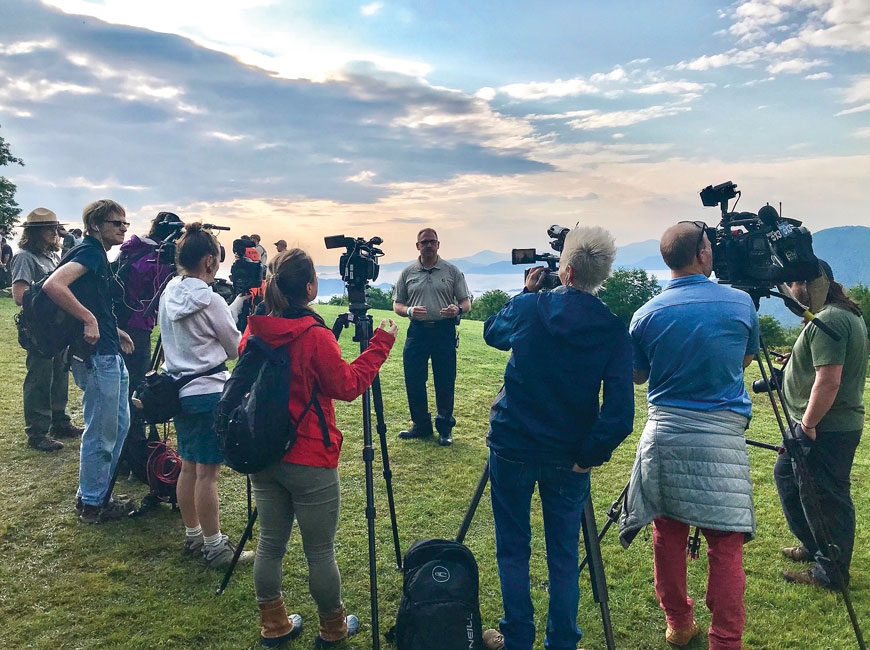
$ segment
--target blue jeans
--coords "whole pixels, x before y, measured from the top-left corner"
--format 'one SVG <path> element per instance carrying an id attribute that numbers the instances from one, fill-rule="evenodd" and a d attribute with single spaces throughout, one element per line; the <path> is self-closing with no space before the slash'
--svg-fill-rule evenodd
<path id="1" fill-rule="evenodd" d="M 579 601 L 579 558 L 578 545 L 584 507 L 589 496 L 589 474 L 574 472 L 568 467 L 509 460 L 490 451 L 491 496 L 496 536 L 496 555 L 504 609 L 500 627 L 505 640 L 505 650 L 532 650 L 535 639 L 534 611 L 530 591 L 530 572 L 531 538 L 530 511 L 532 494 L 537 483 L 542 505 L 549 580 L 549 605 L 544 647 L 548 650 L 574 650 L 583 633 L 576 623 Z"/>
<path id="2" fill-rule="evenodd" d="M 121 355 L 94 355 L 86 362 L 73 360 L 72 367 L 73 376 L 77 385 L 83 392 L 82 400 L 85 426 L 80 453 L 80 466 L 78 495 L 86 505 L 97 506 L 102 505 L 121 452 L 129 428 L 130 418 L 128 395 L 128 374 Z"/>

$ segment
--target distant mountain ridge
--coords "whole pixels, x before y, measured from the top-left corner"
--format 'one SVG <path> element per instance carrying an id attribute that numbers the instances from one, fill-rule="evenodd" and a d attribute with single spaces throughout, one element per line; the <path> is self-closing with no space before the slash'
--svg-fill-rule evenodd
<path id="1" fill-rule="evenodd" d="M 822 230 L 813 233 L 813 248 L 817 256 L 825 260 L 831 265 L 837 281 L 849 288 L 859 282 L 870 286 L 870 226 L 845 226 Z M 470 256 L 448 260 L 459 268 L 464 274 L 482 276 L 514 274 L 521 280 L 523 266 L 511 265 L 510 254 L 484 250 Z M 613 268 L 634 268 L 648 270 L 662 270 L 666 268 L 659 253 L 659 241 L 652 239 L 619 247 Z M 799 320 L 778 301 L 766 298 L 762 303 L 761 313 L 769 313 L 786 325 L 796 324 Z M 412 262 L 406 261 L 381 265 L 380 270 L 382 282 L 374 285 L 385 289 L 389 287 L 387 276 L 394 276 Z M 341 280 L 324 278 L 319 281 L 321 294 L 342 293 L 344 289 Z M 334 266 L 317 267 L 318 273 L 326 274 L 336 278 L 338 269 Z M 542 249 L 538 253 L 551 251 Z"/>

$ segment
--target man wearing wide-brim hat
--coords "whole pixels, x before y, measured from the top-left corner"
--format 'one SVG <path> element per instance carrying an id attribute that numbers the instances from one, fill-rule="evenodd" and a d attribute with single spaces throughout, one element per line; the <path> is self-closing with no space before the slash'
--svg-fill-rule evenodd
<path id="1" fill-rule="evenodd" d="M 55 451 L 63 448 L 63 444 L 55 438 L 80 436 L 84 430 L 73 425 L 67 412 L 69 374 L 67 367 L 67 350 L 51 358 L 43 357 L 34 350 L 28 350 L 26 360 L 26 374 L 23 386 L 23 398 L 25 429 L 29 446 L 40 451 Z M 28 214 L 22 226 L 23 232 L 18 243 L 19 251 L 12 260 L 12 293 L 15 303 L 20 306 L 26 290 L 54 270 L 59 262 L 57 230 L 59 223 L 56 214 L 47 208 L 37 208 Z"/>

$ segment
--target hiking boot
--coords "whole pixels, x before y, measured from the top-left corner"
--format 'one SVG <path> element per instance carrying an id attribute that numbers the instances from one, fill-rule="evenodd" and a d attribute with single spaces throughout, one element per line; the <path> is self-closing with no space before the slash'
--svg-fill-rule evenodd
<path id="1" fill-rule="evenodd" d="M 493 629 L 488 629 L 482 633 L 483 646 L 485 650 L 502 650 L 504 647 L 504 637 L 499 630 Z"/>
<path id="2" fill-rule="evenodd" d="M 360 625 L 358 618 L 354 615 L 347 615 L 343 604 L 342 607 L 334 612 L 325 613 L 319 613 L 320 627 L 318 634 L 315 638 L 315 647 L 320 649 L 333 647 L 343 642 L 349 637 L 354 635 L 359 631 Z"/>
<path id="3" fill-rule="evenodd" d="M 204 544 L 202 547 L 202 556 L 207 567 L 214 568 L 218 568 L 227 567 L 231 562 L 235 554 L 236 548 L 225 533 L 217 546 L 209 546 Z M 239 557 L 238 564 L 246 564 L 252 562 L 255 555 L 253 551 L 243 551 Z"/>
<path id="4" fill-rule="evenodd" d="M 59 438 L 79 438 L 83 435 L 84 429 L 79 427 L 77 427 L 70 422 L 68 422 L 62 425 L 52 425 L 49 431 L 49 435 Z"/>
<path id="5" fill-rule="evenodd" d="M 36 450 L 47 452 L 57 451 L 64 448 L 64 444 L 48 435 L 37 438 L 29 438 L 27 442 L 28 446 Z"/>
<path id="6" fill-rule="evenodd" d="M 83 503 L 78 518 L 82 523 L 93 524 L 98 524 L 127 517 L 132 510 L 130 502 L 124 503 L 115 501 L 102 508 L 99 506 L 93 506 Z"/>
<path id="7" fill-rule="evenodd" d="M 439 434 L 439 446 L 448 446 L 452 445 L 453 441 L 451 433 L 443 433 Z"/>
<path id="8" fill-rule="evenodd" d="M 196 536 L 185 536 L 184 546 L 182 550 L 182 555 L 185 557 L 198 557 L 202 555 L 202 551 L 204 544 L 204 534 L 200 534 Z"/>
<path id="9" fill-rule="evenodd" d="M 837 587 L 831 583 L 825 582 L 818 578 L 811 569 L 802 571 L 786 571 L 782 574 L 784 578 L 788 583 L 809 585 L 819 587 L 828 590 L 837 590 Z"/>
<path id="10" fill-rule="evenodd" d="M 683 629 L 675 629 L 668 625 L 666 631 L 665 638 L 667 643 L 673 647 L 682 648 L 688 645 L 700 632 L 700 627 L 694 618 L 690 627 Z"/>
<path id="11" fill-rule="evenodd" d="M 782 549 L 783 556 L 795 562 L 813 562 L 814 558 L 809 553 L 807 549 L 803 546 L 799 546 L 795 547 L 787 547 Z"/>
<path id="12" fill-rule="evenodd" d="M 282 595 L 276 599 L 266 602 L 258 603 L 260 618 L 261 631 L 259 641 L 260 645 L 267 647 L 277 647 L 289 640 L 297 638 L 301 634 L 303 626 L 302 616 L 295 614 L 287 615 Z"/>
<path id="13" fill-rule="evenodd" d="M 415 422 L 409 430 L 404 430 L 399 432 L 398 437 L 404 440 L 410 439 L 425 438 L 429 437 L 433 435 L 433 430 L 431 421 L 426 425 L 419 425 Z"/>

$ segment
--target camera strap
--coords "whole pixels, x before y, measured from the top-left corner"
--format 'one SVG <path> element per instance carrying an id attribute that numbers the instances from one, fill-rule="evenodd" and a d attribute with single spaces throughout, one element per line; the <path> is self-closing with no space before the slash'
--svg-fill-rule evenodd
<path id="1" fill-rule="evenodd" d="M 188 376 L 183 376 L 175 380 L 175 386 L 179 391 L 186 385 L 194 380 L 202 377 L 216 374 L 220 372 L 228 370 L 225 362 L 223 362 L 218 365 L 208 370 Z"/>

